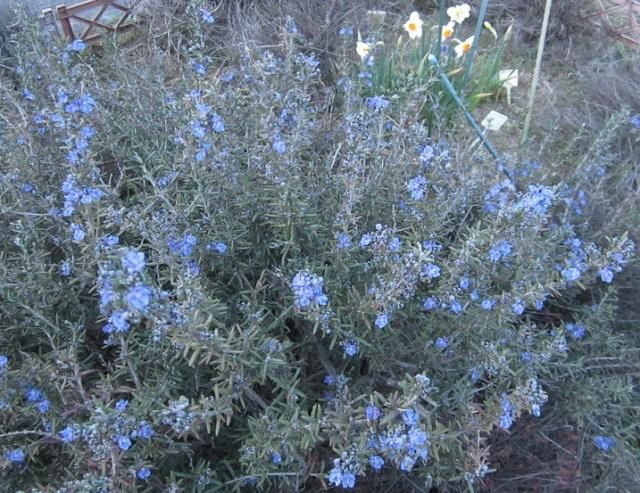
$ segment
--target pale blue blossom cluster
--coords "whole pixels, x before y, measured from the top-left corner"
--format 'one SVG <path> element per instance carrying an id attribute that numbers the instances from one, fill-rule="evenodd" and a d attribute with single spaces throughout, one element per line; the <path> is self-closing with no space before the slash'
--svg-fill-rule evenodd
<path id="1" fill-rule="evenodd" d="M 291 288 L 294 294 L 295 300 L 295 305 L 298 309 L 305 310 L 326 306 L 329 301 L 328 297 L 324 292 L 323 288 L 324 282 L 323 278 L 305 270 L 297 273 L 293 278 L 291 282 Z"/>
<path id="2" fill-rule="evenodd" d="M 145 283 L 144 274 L 146 263 L 144 252 L 130 248 L 123 248 L 116 252 L 120 258 L 115 262 L 107 262 L 101 265 L 99 269 L 97 286 L 100 297 L 100 309 L 107 322 L 102 329 L 105 334 L 119 334 L 127 332 L 148 314 L 155 296 L 155 291 Z M 107 243 L 114 243 L 117 237 L 106 239 Z M 107 252 L 113 251 L 111 246 L 104 246 Z"/>

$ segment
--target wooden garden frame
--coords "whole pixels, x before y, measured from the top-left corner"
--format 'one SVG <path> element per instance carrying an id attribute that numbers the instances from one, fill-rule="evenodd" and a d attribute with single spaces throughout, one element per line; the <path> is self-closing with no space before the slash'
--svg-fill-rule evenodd
<path id="1" fill-rule="evenodd" d="M 590 13 L 585 16 L 590 22 L 604 29 L 608 34 L 629 46 L 640 49 L 640 0 L 596 0 L 597 11 Z M 611 17 L 614 15 L 620 17 L 628 16 L 624 26 L 615 27 Z"/>
<path id="2" fill-rule="evenodd" d="M 111 33 L 126 31 L 134 27 L 133 23 L 124 24 L 131 15 L 133 8 L 138 1 L 133 1 L 130 6 L 122 5 L 122 0 L 85 0 L 85 1 L 69 6 L 62 4 L 55 7 L 55 17 L 60 24 L 63 33 L 69 42 L 80 39 L 89 44 L 98 41 L 101 37 L 104 31 Z M 110 7 L 122 12 L 122 14 L 115 24 L 109 24 L 101 21 L 101 18 Z M 83 16 L 83 13 L 97 8 L 100 8 L 93 18 Z M 72 21 L 80 22 L 85 25 L 84 29 L 74 29 Z M 51 17 L 53 13 L 51 9 L 47 9 L 42 12 L 45 17 Z M 103 32 L 95 32 L 95 29 L 99 29 Z"/>

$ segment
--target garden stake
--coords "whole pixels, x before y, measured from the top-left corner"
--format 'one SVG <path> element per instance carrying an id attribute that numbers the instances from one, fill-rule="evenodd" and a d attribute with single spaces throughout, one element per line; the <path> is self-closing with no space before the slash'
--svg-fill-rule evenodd
<path id="1" fill-rule="evenodd" d="M 498 169 L 515 185 L 512 178 L 504 166 L 496 150 L 487 138 L 485 134 L 467 109 L 445 73 L 441 69 L 439 64 L 435 56 L 429 54 L 429 60 L 436 68 L 439 77 L 450 95 L 458 107 L 462 110 L 465 117 L 478 136 L 482 144 L 490 153 L 498 163 Z"/>
<path id="2" fill-rule="evenodd" d="M 541 34 L 538 47 L 536 62 L 532 84 L 530 89 L 528 106 L 521 142 L 521 146 L 524 146 L 527 139 L 530 125 L 534 102 L 536 89 L 540 73 L 541 64 L 545 43 L 546 34 L 548 27 L 548 23 L 552 2 L 552 0 L 547 0 L 546 2 L 544 14 Z"/>
<path id="3" fill-rule="evenodd" d="M 483 0 L 480 10 L 479 15 L 476 26 L 472 47 L 470 53 L 467 54 L 467 60 L 464 74 L 462 82 L 463 89 L 466 85 L 470 76 L 474 58 L 478 47 L 480 37 L 483 27 L 489 0 Z"/>
<path id="4" fill-rule="evenodd" d="M 436 57 L 439 63 L 441 53 L 441 45 L 442 31 L 446 18 L 446 0 L 440 0 L 439 17 L 439 23 L 437 36 L 436 41 Z"/>

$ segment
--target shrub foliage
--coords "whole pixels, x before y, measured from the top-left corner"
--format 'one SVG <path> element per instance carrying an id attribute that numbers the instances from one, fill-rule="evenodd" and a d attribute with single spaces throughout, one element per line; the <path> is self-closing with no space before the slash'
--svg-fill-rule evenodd
<path id="1" fill-rule="evenodd" d="M 122 47 L 63 46 L 27 22 L 15 40 L 15 90 L 2 94 L 1 252 L 0 466 L 7 490 L 58 491 L 232 491 L 250 487 L 280 491 L 401 481 L 420 492 L 432 485 L 479 485 L 492 468 L 487 438 L 510 428 L 525 413 L 538 418 L 555 405 L 553 391 L 569 371 L 583 372 L 582 361 L 593 347 L 624 347 L 610 332 L 617 295 L 611 282 L 633 256 L 634 244 L 625 236 L 599 239 L 583 228 L 575 175 L 559 183 L 538 182 L 534 173 L 515 173 L 516 183 L 499 176 L 493 162 L 457 152 L 457 136 L 431 133 L 410 101 L 372 95 L 354 73 L 357 55 L 339 62 L 337 85 L 323 84 L 318 59 L 291 21 L 282 27 L 282 43 L 276 51 L 247 45 L 221 59 L 214 15 L 194 4 L 186 11 L 180 27 L 193 42 L 179 53 L 163 52 L 159 39 L 156 54 L 127 61 Z M 628 429 L 628 415 L 602 414 L 593 403 L 572 413 L 604 452 L 616 448 L 613 432 Z M 631 382 L 618 378 L 620 400 L 629 395 Z"/>

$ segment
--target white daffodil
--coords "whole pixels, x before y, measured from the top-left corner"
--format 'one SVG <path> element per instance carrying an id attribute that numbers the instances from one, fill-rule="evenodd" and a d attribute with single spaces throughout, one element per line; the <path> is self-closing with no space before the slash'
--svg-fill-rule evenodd
<path id="1" fill-rule="evenodd" d="M 410 15 L 409 19 L 403 26 L 408 33 L 411 39 L 418 39 L 422 37 L 422 29 L 423 23 L 418 12 L 414 11 Z"/>
<path id="2" fill-rule="evenodd" d="M 471 50 L 473 44 L 474 36 L 472 36 L 463 41 L 458 43 L 455 47 L 456 56 L 459 58 L 466 54 L 467 53 Z"/>
<path id="3" fill-rule="evenodd" d="M 470 17 L 470 6 L 467 4 L 463 4 L 452 7 L 447 8 L 447 14 L 451 20 L 459 24 L 461 24 L 465 20 Z"/>
<path id="4" fill-rule="evenodd" d="M 370 43 L 366 43 L 361 41 L 357 41 L 356 46 L 356 51 L 357 53 L 360 57 L 362 61 L 364 61 L 370 56 L 372 48 L 372 46 Z"/>
<path id="5" fill-rule="evenodd" d="M 450 21 L 450 22 L 442 27 L 442 31 L 441 38 L 442 41 L 445 41 L 449 39 L 453 36 L 455 27 L 455 23 L 454 21 Z"/>

